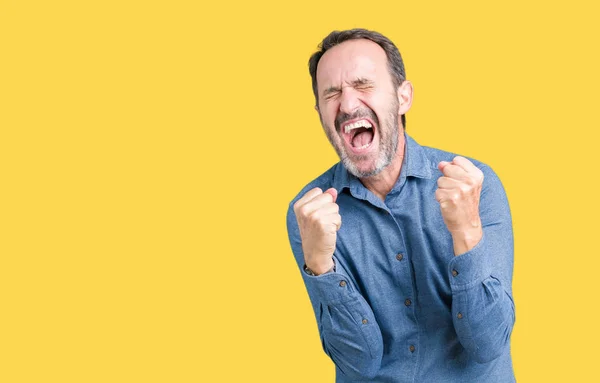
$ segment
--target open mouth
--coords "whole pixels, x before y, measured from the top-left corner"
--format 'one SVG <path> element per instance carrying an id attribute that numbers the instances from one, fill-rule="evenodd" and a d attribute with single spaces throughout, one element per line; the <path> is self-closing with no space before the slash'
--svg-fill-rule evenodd
<path id="1" fill-rule="evenodd" d="M 375 132 L 374 125 L 375 124 L 368 119 L 363 118 L 343 124 L 341 128 L 343 136 L 348 146 L 349 146 L 356 152 L 362 152 L 369 148 L 373 142 Z"/>

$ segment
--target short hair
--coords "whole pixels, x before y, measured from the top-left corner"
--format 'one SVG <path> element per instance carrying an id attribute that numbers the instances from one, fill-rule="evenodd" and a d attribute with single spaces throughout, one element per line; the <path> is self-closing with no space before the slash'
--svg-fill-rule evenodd
<path id="1" fill-rule="evenodd" d="M 377 32 L 359 28 L 348 30 L 334 31 L 324 38 L 318 46 L 318 51 L 312 54 L 309 60 L 309 70 L 312 80 L 312 84 L 313 92 L 318 106 L 318 99 L 317 80 L 316 76 L 318 63 L 325 52 L 331 48 L 344 42 L 349 40 L 360 39 L 367 39 L 376 43 L 385 51 L 387 58 L 389 71 L 392 78 L 393 84 L 396 89 L 405 81 L 406 77 L 404 64 L 400 52 L 394 43 L 388 38 Z M 403 127 L 406 128 L 406 120 L 404 114 L 401 117 Z"/>

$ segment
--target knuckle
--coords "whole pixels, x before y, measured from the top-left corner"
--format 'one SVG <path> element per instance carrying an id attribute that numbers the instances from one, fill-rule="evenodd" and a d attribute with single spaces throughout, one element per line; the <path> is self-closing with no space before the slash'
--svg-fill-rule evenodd
<path id="1" fill-rule="evenodd" d="M 314 211 L 310 213 L 309 213 L 307 218 L 312 222 L 318 222 L 320 218 L 319 210 L 318 209 Z"/>
<path id="2" fill-rule="evenodd" d="M 307 210 L 305 205 L 301 205 L 297 210 L 297 215 L 298 215 L 302 217 L 306 217 L 307 215 Z"/>
<path id="3" fill-rule="evenodd" d="M 297 201 L 293 204 L 293 209 L 296 214 L 298 214 L 300 205 L 299 200 Z"/>
<path id="4" fill-rule="evenodd" d="M 342 220 L 341 215 L 337 214 L 335 215 L 334 215 L 333 219 L 335 223 L 337 223 L 338 226 L 342 226 L 341 225 Z"/>

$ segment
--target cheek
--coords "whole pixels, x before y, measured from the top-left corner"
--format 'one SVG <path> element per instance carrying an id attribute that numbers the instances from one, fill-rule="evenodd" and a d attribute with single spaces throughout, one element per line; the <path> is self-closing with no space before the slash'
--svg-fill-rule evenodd
<path id="1" fill-rule="evenodd" d="M 391 95 L 385 94 L 378 94 L 365 100 L 364 104 L 373 111 L 376 115 L 378 119 L 380 124 L 384 124 L 384 122 L 390 118 L 390 113 L 393 107 L 397 100 Z"/>
<path id="2" fill-rule="evenodd" d="M 322 111 L 320 115 L 321 121 L 324 125 L 333 130 L 335 130 L 335 120 L 337 116 L 336 111 L 337 110 L 335 106 L 327 105 L 324 109 L 320 110 Z"/>

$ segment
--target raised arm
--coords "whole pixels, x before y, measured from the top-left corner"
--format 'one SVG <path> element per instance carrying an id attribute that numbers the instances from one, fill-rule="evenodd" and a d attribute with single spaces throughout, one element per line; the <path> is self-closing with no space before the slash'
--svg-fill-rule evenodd
<path id="1" fill-rule="evenodd" d="M 448 263 L 448 272 L 452 293 L 452 311 L 454 327 L 461 343 L 477 362 L 484 363 L 499 357 L 508 347 L 515 319 L 515 309 L 512 297 L 512 283 L 514 248 L 512 221 L 506 193 L 498 177 L 490 167 L 483 165 L 477 169 L 470 161 L 458 156 L 452 163 L 439 163 L 444 176 L 437 182 L 440 188 L 436 193 L 436 197 L 440 203 L 446 224 L 452 235 L 454 242 L 454 258 Z M 448 168 L 453 163 L 454 169 Z"/>
<path id="2" fill-rule="evenodd" d="M 383 344 L 381 332 L 370 307 L 354 286 L 346 271 L 336 259 L 335 249 L 336 233 L 342 223 L 335 202 L 337 194 L 333 188 L 323 193 L 318 187 L 308 192 L 294 204 L 290 204 L 287 215 L 287 228 L 291 247 L 305 284 L 315 315 L 322 344 L 324 350 L 342 373 L 352 380 L 368 380 L 373 378 L 380 368 L 383 351 Z M 305 271 L 305 266 L 309 268 L 309 272 Z"/>

